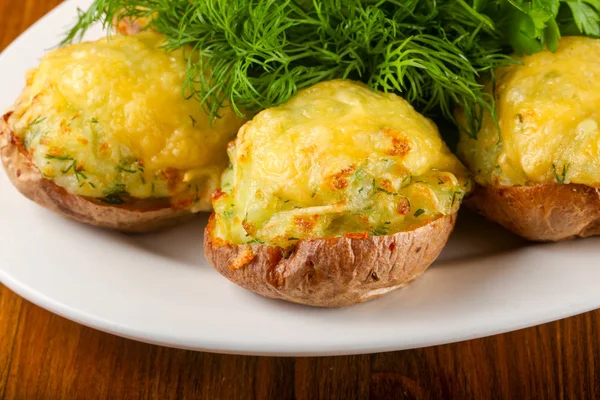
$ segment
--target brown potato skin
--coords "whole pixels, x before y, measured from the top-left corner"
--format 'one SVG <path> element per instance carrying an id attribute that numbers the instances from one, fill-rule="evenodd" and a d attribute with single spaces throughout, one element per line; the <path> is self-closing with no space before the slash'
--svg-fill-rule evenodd
<path id="1" fill-rule="evenodd" d="M 9 113 L 0 120 L 0 156 L 6 172 L 13 185 L 26 197 L 42 206 L 71 219 L 98 227 L 117 230 L 130 233 L 143 233 L 156 231 L 176 224 L 184 220 L 191 218 L 192 214 L 186 210 L 178 210 L 171 208 L 167 203 L 160 204 L 150 201 L 141 201 L 125 206 L 119 206 L 103 204 L 83 197 L 70 194 L 64 189 L 54 184 L 51 180 L 45 179 L 15 142 L 6 122 Z"/>
<path id="2" fill-rule="evenodd" d="M 286 250 L 276 246 L 258 245 L 224 245 L 211 237 L 214 214 L 205 230 L 204 245 L 206 257 L 221 274 L 241 287 L 267 297 L 318 307 L 341 307 L 365 302 L 407 285 L 421 275 L 439 255 L 453 230 L 456 220 L 456 213 L 438 218 L 414 230 L 386 236 L 375 236 L 362 239 L 348 238 L 317 239 L 299 241 L 293 248 Z M 253 257 L 243 268 L 232 270 L 229 266 L 247 251 L 252 251 Z"/>
<path id="3" fill-rule="evenodd" d="M 501 187 L 477 186 L 474 191 L 463 203 L 472 208 L 490 220 L 498 223 L 507 229 L 531 241 L 551 242 L 571 239 L 577 237 L 586 237 L 600 234 L 600 189 L 578 184 L 540 184 L 540 185 L 517 187 Z"/>

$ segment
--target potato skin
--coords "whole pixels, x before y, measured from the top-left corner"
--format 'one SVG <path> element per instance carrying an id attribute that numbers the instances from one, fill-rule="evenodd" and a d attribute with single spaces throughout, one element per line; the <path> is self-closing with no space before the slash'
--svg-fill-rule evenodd
<path id="1" fill-rule="evenodd" d="M 258 245 L 230 245 L 219 243 L 211 237 L 214 214 L 205 230 L 204 245 L 206 257 L 221 274 L 241 287 L 267 297 L 319 307 L 341 307 L 365 302 L 407 285 L 421 275 L 439 255 L 453 230 L 456 220 L 456 214 L 441 217 L 417 229 L 386 236 L 375 236 L 362 239 L 348 238 L 317 239 L 300 241 L 289 251 L 276 246 Z M 232 270 L 231 265 L 237 266 Z"/>
<path id="2" fill-rule="evenodd" d="M 549 242 L 566 240 L 578 237 L 586 237 L 600 234 L 600 189 L 578 184 L 540 184 L 540 185 L 517 187 L 502 187 L 478 186 L 470 196 L 465 199 L 465 204 L 474 209 L 490 220 L 498 223 L 507 229 L 531 241 Z"/>
<path id="3" fill-rule="evenodd" d="M 155 231 L 174 225 L 184 220 L 191 218 L 192 214 L 186 210 L 177 210 L 172 208 L 167 204 L 158 204 L 143 200 L 125 207 L 99 203 L 83 197 L 70 194 L 64 189 L 54 184 L 51 180 L 45 179 L 15 142 L 6 122 L 10 113 L 0 119 L 0 156 L 6 172 L 13 185 L 26 197 L 42 206 L 71 219 L 98 227 L 117 230 L 130 233 L 143 233 Z"/>

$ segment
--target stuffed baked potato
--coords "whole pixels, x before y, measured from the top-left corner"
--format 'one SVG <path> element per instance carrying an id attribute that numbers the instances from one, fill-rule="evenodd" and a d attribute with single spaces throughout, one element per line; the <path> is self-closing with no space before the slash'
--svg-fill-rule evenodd
<path id="1" fill-rule="evenodd" d="M 284 105 L 263 111 L 243 127 L 228 149 L 231 166 L 223 175 L 222 186 L 213 196 L 215 209 L 205 233 L 205 254 L 219 272 L 240 286 L 265 296 L 316 306 L 344 306 L 366 301 L 403 286 L 420 276 L 437 257 L 444 246 L 455 224 L 456 214 L 463 197 L 471 189 L 468 172 L 444 144 L 433 122 L 419 114 L 401 97 L 376 93 L 361 84 L 338 80 L 318 84 L 301 92 Z"/>
<path id="2" fill-rule="evenodd" d="M 155 230 L 199 211 L 211 210 L 210 195 L 218 186 L 220 174 L 227 165 L 226 147 L 244 121 L 231 110 L 223 109 L 221 118 L 212 122 L 198 104 L 182 97 L 182 89 L 186 72 L 186 62 L 181 52 L 167 53 L 161 48 L 164 39 L 158 34 L 147 32 L 132 36 L 118 36 L 111 39 L 73 45 L 48 53 L 37 68 L 28 75 L 26 87 L 14 106 L 1 120 L 0 155 L 9 177 L 18 190 L 37 203 L 76 220 L 98 226 L 132 232 Z"/>
<path id="3" fill-rule="evenodd" d="M 467 202 L 491 220 L 528 239 L 536 241 L 554 241 L 600 234 L 600 89 L 600 40 L 581 37 L 566 37 L 561 40 L 557 53 L 545 51 L 519 59 L 523 63 L 497 70 L 495 84 L 488 84 L 487 89 L 496 99 L 497 124 L 489 113 L 485 115 L 481 129 L 474 138 L 463 132 L 458 147 L 459 156 L 475 175 L 477 187 Z"/>

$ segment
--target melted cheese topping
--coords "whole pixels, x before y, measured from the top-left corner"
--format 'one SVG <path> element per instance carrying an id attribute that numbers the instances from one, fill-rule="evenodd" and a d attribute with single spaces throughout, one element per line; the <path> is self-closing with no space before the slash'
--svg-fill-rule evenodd
<path id="1" fill-rule="evenodd" d="M 223 175 L 222 192 L 217 193 L 213 204 L 216 210 L 215 229 L 216 238 L 237 244 L 250 243 L 268 243 L 286 247 L 300 239 L 334 237 L 346 235 L 353 237 L 391 234 L 423 225 L 439 216 L 456 212 L 463 197 L 470 185 L 466 170 L 443 142 L 434 123 L 416 112 L 406 101 L 394 95 L 378 94 L 359 84 L 340 80 L 322 83 L 301 92 L 285 105 L 263 111 L 241 129 L 237 139 L 228 149 L 232 167 Z"/>
<path id="2" fill-rule="evenodd" d="M 90 43 L 81 43 L 51 52 L 43 58 L 38 68 L 30 73 L 26 88 L 16 104 L 8 125 L 26 147 L 34 164 L 44 175 L 73 194 L 119 202 L 120 196 L 125 195 L 139 199 L 172 197 L 176 206 L 206 208 L 208 204 L 196 204 L 217 187 L 220 174 L 227 164 L 226 146 L 244 122 L 231 110 L 222 110 L 223 117 L 212 124 L 197 102 L 185 100 L 182 93 L 186 71 L 186 62 L 181 52 L 167 53 L 161 49 L 164 37 L 150 32 L 132 36 L 121 36 Z"/>
<path id="3" fill-rule="evenodd" d="M 496 76 L 495 94 L 499 129 L 489 114 L 485 116 L 482 127 L 475 140 L 463 134 L 458 148 L 459 154 L 476 176 L 478 182 L 485 185 L 527 185 L 541 183 L 575 183 L 598 186 L 600 177 L 600 40 L 581 37 L 566 37 L 561 40 L 559 48 L 555 54 L 545 51 L 521 59 L 523 65 L 514 65 L 497 71 Z M 492 93 L 491 83 L 486 89 Z"/>

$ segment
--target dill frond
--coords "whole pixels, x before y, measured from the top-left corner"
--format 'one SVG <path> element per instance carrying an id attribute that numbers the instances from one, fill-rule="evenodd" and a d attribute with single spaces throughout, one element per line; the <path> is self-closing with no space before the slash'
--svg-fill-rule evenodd
<path id="1" fill-rule="evenodd" d="M 490 77 L 495 69 L 515 62 L 507 53 L 531 53 L 547 47 L 554 50 L 562 31 L 596 36 L 600 12 L 592 2 L 581 0 L 576 4 L 561 0 L 538 2 L 526 0 L 193 0 L 96 0 L 88 10 L 79 14 L 78 21 L 62 43 L 78 40 L 92 24 L 99 22 L 107 27 L 120 18 L 142 18 L 150 20 L 148 28 L 166 35 L 165 50 L 184 49 L 188 65 L 183 93 L 186 98 L 197 100 L 205 111 L 216 118 L 224 105 L 231 105 L 241 116 L 284 103 L 298 91 L 322 81 L 338 78 L 359 80 L 378 90 L 400 94 L 427 116 L 442 117 L 454 122 L 453 111 L 457 105 L 465 110 L 470 135 L 477 133 L 484 111 L 489 110 L 494 115 L 494 98 L 483 91 L 482 79 Z"/>

